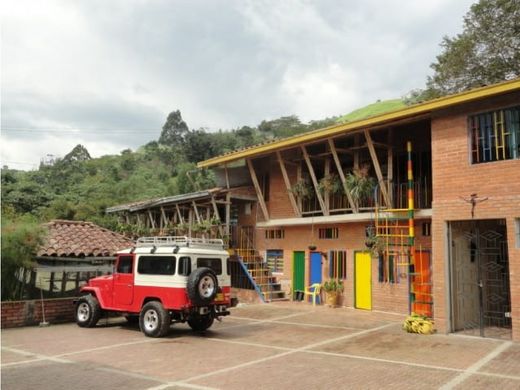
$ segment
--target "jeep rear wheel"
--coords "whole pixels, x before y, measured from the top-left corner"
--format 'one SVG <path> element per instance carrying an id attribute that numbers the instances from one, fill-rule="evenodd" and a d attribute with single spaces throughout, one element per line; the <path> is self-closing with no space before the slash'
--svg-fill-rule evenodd
<path id="1" fill-rule="evenodd" d="M 140 314 L 139 321 L 141 331 L 148 337 L 162 337 L 167 334 L 171 321 L 168 311 L 164 309 L 163 305 L 157 301 L 153 301 L 145 304 L 142 309 Z"/>
<path id="2" fill-rule="evenodd" d="M 101 309 L 97 298 L 91 295 L 86 295 L 78 300 L 76 307 L 76 321 L 79 327 L 94 327 L 98 322 L 101 315 Z"/>
<path id="3" fill-rule="evenodd" d="M 192 272 L 188 278 L 187 287 L 188 296 L 194 305 L 205 305 L 211 303 L 217 294 L 218 286 L 217 277 L 212 269 L 205 267 L 201 267 Z"/>
<path id="4" fill-rule="evenodd" d="M 210 328 L 214 322 L 214 318 L 210 316 L 196 316 L 198 317 L 193 317 L 188 320 L 188 324 L 192 329 L 193 330 L 197 332 L 202 332 Z"/>

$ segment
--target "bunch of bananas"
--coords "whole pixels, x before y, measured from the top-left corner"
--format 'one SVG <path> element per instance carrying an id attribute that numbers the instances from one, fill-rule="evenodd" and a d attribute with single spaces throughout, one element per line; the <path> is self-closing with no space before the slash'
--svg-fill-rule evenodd
<path id="1" fill-rule="evenodd" d="M 403 325 L 403 330 L 409 333 L 427 334 L 431 334 L 434 332 L 434 328 L 433 321 L 429 319 L 425 316 L 413 313 L 405 319 Z"/>

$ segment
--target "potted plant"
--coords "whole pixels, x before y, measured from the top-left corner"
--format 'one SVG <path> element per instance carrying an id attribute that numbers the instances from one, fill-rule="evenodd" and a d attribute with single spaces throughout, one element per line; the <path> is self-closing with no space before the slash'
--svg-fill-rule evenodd
<path id="1" fill-rule="evenodd" d="M 290 189 L 293 194 L 299 198 L 302 199 L 312 198 L 314 194 L 314 192 L 310 184 L 307 180 L 303 179 L 297 181 Z"/>
<path id="2" fill-rule="evenodd" d="M 362 200 L 370 198 L 373 194 L 374 189 L 376 185 L 376 181 L 373 177 L 369 176 L 369 166 L 364 164 L 361 168 L 355 169 L 351 172 L 347 174 L 346 179 L 346 186 L 353 200 L 359 208 L 359 204 Z"/>
<path id="3" fill-rule="evenodd" d="M 322 194 L 326 193 L 335 194 L 341 193 L 343 191 L 343 187 L 340 178 L 335 174 L 328 174 L 323 177 L 319 182 L 318 189 Z"/>
<path id="4" fill-rule="evenodd" d="M 331 279 L 324 282 L 323 288 L 326 293 L 326 303 L 331 307 L 337 307 L 339 295 L 342 293 L 344 287 L 343 285 L 343 281 L 339 279 Z"/>

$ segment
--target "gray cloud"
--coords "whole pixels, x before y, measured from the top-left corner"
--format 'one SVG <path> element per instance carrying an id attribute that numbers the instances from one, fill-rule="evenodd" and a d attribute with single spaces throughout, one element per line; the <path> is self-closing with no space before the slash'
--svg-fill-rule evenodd
<path id="1" fill-rule="evenodd" d="M 439 52 L 439 43 L 443 35 L 453 35 L 461 30 L 462 20 L 472 1 L 434 0 L 422 3 L 414 0 L 304 1 L 122 1 L 60 1 L 14 0 L 2 2 L 2 141 L 13 147 L 27 146 L 17 154 L 18 159 L 33 161 L 41 156 L 27 155 L 24 150 L 37 150 L 28 143 L 46 139 L 41 145 L 53 149 L 51 138 L 57 134 L 49 129 L 78 129 L 74 134 L 64 133 L 70 142 L 77 139 L 93 143 L 100 151 L 116 153 L 127 147 L 134 147 L 157 138 L 167 113 L 178 108 L 191 128 L 225 129 L 257 124 L 263 119 L 295 114 L 306 120 L 342 114 L 379 99 L 398 97 L 414 88 L 422 87 L 429 71 L 428 66 Z M 12 152 L 2 145 L 2 162 Z M 30 128 L 34 131 L 12 131 L 10 127 Z M 47 149 L 40 154 L 58 153 Z"/>

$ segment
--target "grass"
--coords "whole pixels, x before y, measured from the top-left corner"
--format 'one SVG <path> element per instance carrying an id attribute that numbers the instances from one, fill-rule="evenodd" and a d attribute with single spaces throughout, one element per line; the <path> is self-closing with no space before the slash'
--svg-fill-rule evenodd
<path id="1" fill-rule="evenodd" d="M 348 114 L 342 116 L 337 120 L 339 124 L 340 123 L 352 122 L 364 119 L 400 109 L 406 107 L 406 104 L 400 99 L 393 99 L 389 100 L 379 101 L 378 102 L 371 104 L 359 109 L 354 110 Z"/>

